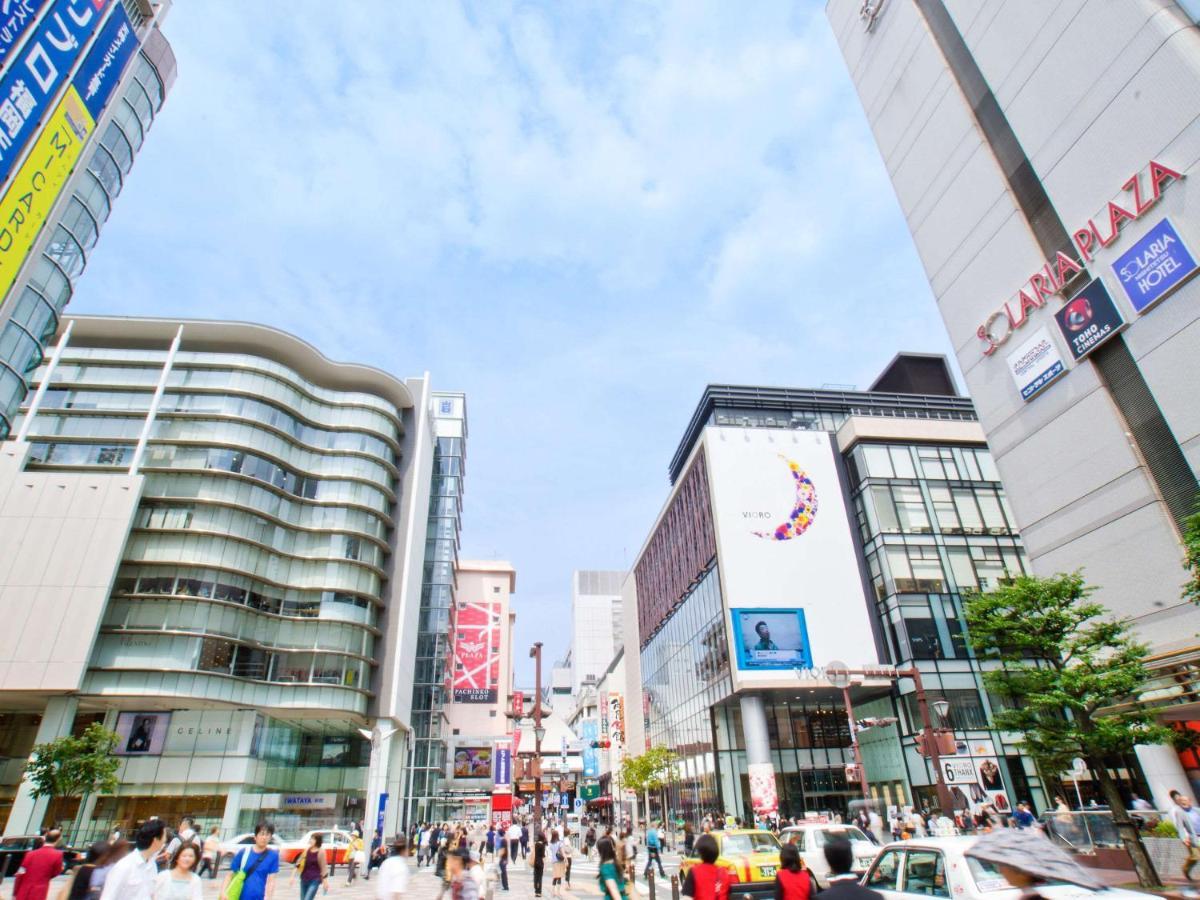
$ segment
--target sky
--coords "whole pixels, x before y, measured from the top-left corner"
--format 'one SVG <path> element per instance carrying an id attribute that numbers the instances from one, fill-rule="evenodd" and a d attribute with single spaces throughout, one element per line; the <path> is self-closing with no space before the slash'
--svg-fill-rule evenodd
<path id="1" fill-rule="evenodd" d="M 898 350 L 950 353 L 942 324 L 887 175 L 819 2 L 505 2 L 453 3 L 177 0 L 162 28 L 177 54 L 179 76 L 134 165 L 69 309 L 76 313 L 226 318 L 266 323 L 303 337 L 332 359 L 367 362 L 404 378 L 430 372 L 434 389 L 466 391 L 469 422 L 462 559 L 509 559 L 517 570 L 515 657 L 519 684 L 533 684 L 526 647 L 542 639 L 550 662 L 568 649 L 572 570 L 629 568 L 669 492 L 667 466 L 706 383 L 814 387 L 832 383 L 866 386 Z"/>

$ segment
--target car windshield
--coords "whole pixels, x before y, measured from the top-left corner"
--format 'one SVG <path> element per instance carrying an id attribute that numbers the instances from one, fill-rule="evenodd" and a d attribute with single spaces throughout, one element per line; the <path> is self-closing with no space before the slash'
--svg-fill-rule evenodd
<path id="1" fill-rule="evenodd" d="M 843 826 L 835 828 L 815 829 L 810 832 L 814 846 L 818 848 L 823 847 L 828 841 L 844 839 L 855 841 L 870 841 L 867 837 L 859 828 L 852 826 Z"/>
<path id="2" fill-rule="evenodd" d="M 755 852 L 774 852 L 779 850 L 780 846 L 774 835 L 767 832 L 753 832 L 744 834 L 728 834 L 724 836 L 721 851 L 722 855 L 730 855 L 747 854 Z"/>
<path id="3" fill-rule="evenodd" d="M 999 872 L 992 863 L 968 856 L 966 858 L 969 870 L 979 892 L 983 893 L 1013 888 Z"/>

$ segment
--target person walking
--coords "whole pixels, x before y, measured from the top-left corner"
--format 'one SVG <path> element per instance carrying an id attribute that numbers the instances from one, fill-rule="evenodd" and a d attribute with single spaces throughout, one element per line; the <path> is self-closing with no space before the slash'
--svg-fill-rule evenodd
<path id="1" fill-rule="evenodd" d="M 46 900 L 51 880 L 63 872 L 63 853 L 56 846 L 61 837 L 61 830 L 51 829 L 45 833 L 42 844 L 35 849 L 26 853 L 17 872 L 13 890 L 13 900 Z"/>
<path id="2" fill-rule="evenodd" d="M 219 827 L 213 826 L 203 843 L 201 858 L 201 865 L 196 874 L 201 878 L 207 871 L 211 880 L 216 878 L 217 870 L 219 864 L 220 850 Z"/>
<path id="3" fill-rule="evenodd" d="M 502 890 L 506 892 L 509 891 L 508 875 L 509 845 L 507 840 L 502 840 L 499 845 L 496 856 Z"/>
<path id="4" fill-rule="evenodd" d="M 647 854 L 647 862 L 643 873 L 644 877 L 648 878 L 656 862 L 661 877 L 665 879 L 666 875 L 661 858 L 661 838 L 657 822 L 651 824 L 646 836 Z"/>
<path id="5" fill-rule="evenodd" d="M 308 846 L 297 858 L 295 868 L 300 880 L 300 900 L 314 900 L 318 890 L 323 884 L 327 886 L 328 872 L 328 864 L 325 851 L 323 849 L 323 835 L 319 832 L 314 832 L 311 837 Z"/>
<path id="6" fill-rule="evenodd" d="M 691 866 L 681 888 L 681 894 L 694 900 L 728 900 L 731 882 L 728 871 L 715 865 L 719 852 L 717 841 L 712 835 L 702 834 L 695 842 L 695 851 L 701 861 Z"/>
<path id="7" fill-rule="evenodd" d="M 565 857 L 562 850 L 562 844 L 557 830 L 551 830 L 548 852 L 552 867 L 552 897 L 562 897 L 562 884 L 565 873 Z"/>
<path id="8" fill-rule="evenodd" d="M 811 872 L 805 867 L 795 844 L 790 843 L 783 846 L 780 853 L 780 867 L 776 875 L 774 890 L 774 900 L 809 900 L 818 892 Z"/>
<path id="9" fill-rule="evenodd" d="M 91 876 L 111 852 L 111 844 L 107 841 L 96 841 L 89 847 L 84 862 L 73 870 L 70 876 L 70 886 L 65 900 L 88 900 L 91 896 Z"/>
<path id="10" fill-rule="evenodd" d="M 821 895 L 822 900 L 883 900 L 883 895 L 878 892 L 862 886 L 857 882 L 860 876 L 852 872 L 854 857 L 853 847 L 849 841 L 844 839 L 836 839 L 827 842 L 823 850 L 829 869 L 826 888 Z"/>
<path id="11" fill-rule="evenodd" d="M 520 839 L 521 853 L 522 859 L 526 859 L 528 855 L 529 837 L 529 828 L 526 823 L 522 823 L 519 841 Z"/>
<path id="12" fill-rule="evenodd" d="M 355 880 L 358 872 L 365 862 L 365 852 L 363 838 L 359 833 L 353 832 L 346 853 L 346 859 L 348 867 L 348 876 L 347 885 L 352 884 Z"/>
<path id="13" fill-rule="evenodd" d="M 244 873 L 240 900 L 273 900 L 275 888 L 276 875 L 279 870 L 279 852 L 269 846 L 274 833 L 274 825 L 264 821 L 256 825 L 253 844 L 239 852 L 234 858 L 219 894 L 220 900 L 228 900 L 227 892 L 236 872 Z"/>
<path id="14" fill-rule="evenodd" d="M 541 897 L 546 853 L 546 842 L 544 833 L 539 832 L 535 837 L 532 862 L 534 897 Z"/>
<path id="15" fill-rule="evenodd" d="M 407 858 L 407 842 L 403 836 L 397 836 L 392 844 L 390 854 L 379 867 L 376 890 L 377 900 L 402 900 L 407 890 L 410 876 Z"/>
<path id="16" fill-rule="evenodd" d="M 171 857 L 168 868 L 157 875 L 152 891 L 152 900 L 202 900 L 202 881 L 195 871 L 199 866 L 200 850 L 195 843 L 190 841 L 180 844 Z"/>
<path id="17" fill-rule="evenodd" d="M 165 825 L 159 820 L 153 819 L 140 826 L 135 835 L 134 851 L 127 854 L 112 867 L 104 881 L 100 900 L 151 900 L 153 886 L 158 874 L 156 858 L 165 843 Z"/>
<path id="18" fill-rule="evenodd" d="M 565 826 L 560 843 L 563 855 L 565 858 L 565 865 L 564 884 L 566 888 L 571 888 L 571 879 L 572 863 L 574 852 L 574 848 L 570 836 L 569 830 Z"/>
<path id="19" fill-rule="evenodd" d="M 591 853 L 597 842 L 597 835 L 595 826 L 590 823 L 585 834 L 584 846 L 585 852 L 585 858 L 590 861 Z"/>
<path id="20" fill-rule="evenodd" d="M 1170 812 L 1170 818 L 1185 849 L 1186 857 L 1182 867 L 1182 874 L 1188 882 L 1192 881 L 1191 871 L 1200 859 L 1200 813 L 1193 806 L 1189 797 L 1176 790 L 1172 790 L 1169 795 L 1174 804 Z"/>
<path id="21" fill-rule="evenodd" d="M 691 857 L 693 854 L 696 838 L 694 830 L 690 822 L 684 823 L 684 844 L 685 856 Z"/>
<path id="22" fill-rule="evenodd" d="M 599 862 L 598 880 L 601 892 L 607 900 L 628 900 L 628 891 L 621 865 L 617 859 L 615 843 L 612 838 L 604 836 L 596 844 Z"/>

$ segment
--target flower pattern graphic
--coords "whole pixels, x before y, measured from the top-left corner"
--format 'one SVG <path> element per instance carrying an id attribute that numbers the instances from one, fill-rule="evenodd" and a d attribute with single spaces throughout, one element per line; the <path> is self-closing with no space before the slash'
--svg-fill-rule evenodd
<path id="1" fill-rule="evenodd" d="M 818 501 L 815 486 L 812 480 L 800 465 L 784 456 L 780 455 L 789 468 L 796 487 L 796 499 L 792 510 L 787 520 L 776 527 L 773 531 L 753 532 L 755 536 L 765 539 L 780 541 L 790 540 L 805 533 L 815 519 L 818 507 Z"/>

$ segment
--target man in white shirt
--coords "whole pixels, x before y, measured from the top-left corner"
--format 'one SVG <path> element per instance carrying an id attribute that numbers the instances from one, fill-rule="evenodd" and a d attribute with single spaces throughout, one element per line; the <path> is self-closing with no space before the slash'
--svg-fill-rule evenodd
<path id="1" fill-rule="evenodd" d="M 138 829 L 135 838 L 135 849 L 115 864 L 105 880 L 101 900 L 151 900 L 154 883 L 159 871 L 154 859 L 163 847 L 165 827 L 161 820 L 154 819 L 147 822 Z"/>
<path id="2" fill-rule="evenodd" d="M 407 890 L 409 878 L 409 870 L 406 856 L 407 842 L 403 836 L 397 836 L 391 848 L 391 855 L 379 866 L 376 891 L 377 900 L 402 900 Z"/>
<path id="3" fill-rule="evenodd" d="M 509 865 L 513 865 L 520 859 L 519 854 L 519 844 L 522 832 L 521 827 L 515 818 L 505 834 L 509 844 Z"/>

